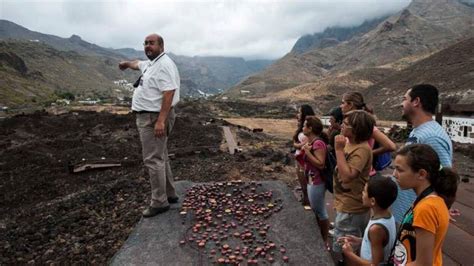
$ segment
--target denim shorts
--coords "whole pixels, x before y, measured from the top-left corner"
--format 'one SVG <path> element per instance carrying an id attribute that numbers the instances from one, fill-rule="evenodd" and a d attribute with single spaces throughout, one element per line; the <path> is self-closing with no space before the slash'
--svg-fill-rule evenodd
<path id="1" fill-rule="evenodd" d="M 319 220 L 326 220 L 328 219 L 328 215 L 325 204 L 325 191 L 326 193 L 325 183 L 320 183 L 322 184 L 315 185 L 309 184 L 307 185 L 308 199 L 309 199 L 310 205 L 313 211 L 316 215 Z"/>

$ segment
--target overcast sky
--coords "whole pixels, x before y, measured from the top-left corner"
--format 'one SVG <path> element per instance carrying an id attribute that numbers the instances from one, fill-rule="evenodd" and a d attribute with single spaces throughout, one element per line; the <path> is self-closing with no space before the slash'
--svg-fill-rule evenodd
<path id="1" fill-rule="evenodd" d="M 120 48 L 130 47 L 141 50 L 144 37 L 149 33 L 156 32 L 164 37 L 166 50 L 181 55 L 209 55 L 240 56 L 249 59 L 261 58 L 266 59 L 276 59 L 289 52 L 299 36 L 323 31 L 327 26 L 351 26 L 361 24 L 364 20 L 371 19 L 399 11 L 408 5 L 411 0 L 338 0 L 300 1 L 288 0 L 284 1 L 266 0 L 177 1 L 118 0 L 114 1 L 70 0 L 0 0 L 0 18 L 10 20 L 31 30 L 67 38 L 74 34 L 81 36 L 85 40 L 105 47 Z"/>

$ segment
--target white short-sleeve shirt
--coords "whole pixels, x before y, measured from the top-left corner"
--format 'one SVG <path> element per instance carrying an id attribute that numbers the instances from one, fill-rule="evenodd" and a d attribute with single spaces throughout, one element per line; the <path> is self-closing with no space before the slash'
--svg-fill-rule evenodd
<path id="1" fill-rule="evenodd" d="M 178 102 L 180 97 L 180 78 L 178 70 L 175 64 L 169 56 L 165 54 L 162 54 L 152 61 L 148 60 L 139 62 L 138 67 L 142 73 L 142 77 L 139 86 L 134 91 L 132 101 L 132 110 L 137 111 L 141 111 L 160 112 L 162 103 L 163 92 L 173 90 L 175 91 L 171 106 L 175 106 Z"/>

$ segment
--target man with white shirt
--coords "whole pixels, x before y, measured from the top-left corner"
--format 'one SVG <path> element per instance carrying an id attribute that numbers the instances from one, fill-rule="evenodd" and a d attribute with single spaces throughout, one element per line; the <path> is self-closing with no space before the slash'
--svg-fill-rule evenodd
<path id="1" fill-rule="evenodd" d="M 169 210 L 169 204 L 178 202 L 168 156 L 167 141 L 175 121 L 175 113 L 174 106 L 179 102 L 180 79 L 178 69 L 170 57 L 164 53 L 164 45 L 163 38 L 157 34 L 151 34 L 146 37 L 143 45 L 145 53 L 149 60 L 141 61 L 123 61 L 119 63 L 119 68 L 123 70 L 127 69 L 140 70 L 142 74 L 134 85 L 135 88 L 132 101 L 132 110 L 136 115 L 136 122 L 141 140 L 143 160 L 149 174 L 152 193 L 150 206 L 143 211 L 143 217 L 151 217 Z"/>

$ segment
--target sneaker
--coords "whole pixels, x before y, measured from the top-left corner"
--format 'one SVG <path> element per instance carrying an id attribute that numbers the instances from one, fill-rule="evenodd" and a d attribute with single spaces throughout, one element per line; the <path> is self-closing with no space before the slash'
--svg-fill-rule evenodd
<path id="1" fill-rule="evenodd" d="M 153 207 L 149 207 L 142 212 L 142 216 L 145 218 L 147 218 L 152 217 L 165 212 L 169 210 L 170 208 L 170 206 L 164 206 L 166 207 L 161 207 L 155 208 Z"/>
<path id="2" fill-rule="evenodd" d="M 173 204 L 178 203 L 179 199 L 179 197 L 175 196 L 177 197 L 168 197 L 167 199 L 169 203 Z"/>
<path id="3" fill-rule="evenodd" d="M 330 229 L 328 232 L 329 237 L 334 237 L 334 229 Z"/>

